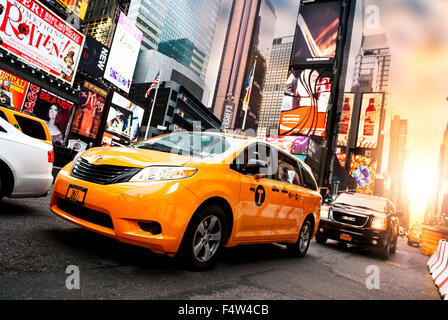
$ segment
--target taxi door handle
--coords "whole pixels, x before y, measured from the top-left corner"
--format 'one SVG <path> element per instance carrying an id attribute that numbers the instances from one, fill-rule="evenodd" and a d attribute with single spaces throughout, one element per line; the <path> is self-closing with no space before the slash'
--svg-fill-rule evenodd
<path id="1" fill-rule="evenodd" d="M 282 190 L 282 193 L 285 194 L 289 194 L 289 191 L 287 190 Z"/>
<path id="2" fill-rule="evenodd" d="M 272 190 L 272 191 L 277 193 L 281 191 L 277 188 L 273 187 Z"/>

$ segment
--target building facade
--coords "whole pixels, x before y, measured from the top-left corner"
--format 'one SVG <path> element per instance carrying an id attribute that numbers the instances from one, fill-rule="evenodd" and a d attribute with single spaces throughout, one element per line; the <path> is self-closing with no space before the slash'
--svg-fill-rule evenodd
<path id="1" fill-rule="evenodd" d="M 267 68 L 267 63 L 272 45 L 273 36 L 276 20 L 275 8 L 269 0 L 244 0 L 240 1 L 234 1 L 231 11 L 227 33 L 212 106 L 212 110 L 217 117 L 223 120 L 224 129 L 239 129 L 243 127 L 253 129 L 257 127 Z M 243 102 L 246 92 L 246 83 L 253 67 L 255 68 L 252 92 L 248 106 L 243 107 Z"/>
<path id="2" fill-rule="evenodd" d="M 91 36 L 104 45 L 110 47 L 112 43 L 115 31 L 116 23 L 117 23 L 120 12 L 128 13 L 130 0 L 91 0 L 87 9 L 86 16 L 84 20 L 84 24 L 85 34 Z"/>
<path id="3" fill-rule="evenodd" d="M 388 166 L 388 175 L 390 178 L 390 190 L 388 196 L 394 203 L 396 207 L 400 220 L 401 225 L 407 229 L 409 228 L 409 200 L 407 197 L 407 191 L 404 185 L 404 171 L 406 159 L 406 151 L 408 127 L 408 121 L 399 117 L 395 115 L 391 123 L 390 132 L 390 144 Z"/>
<path id="4" fill-rule="evenodd" d="M 294 41 L 294 36 L 287 36 L 289 37 L 278 38 L 274 39 L 268 65 L 264 94 L 261 107 L 259 124 L 257 134 L 260 139 L 271 135 L 271 132 L 278 132 L 280 119 L 281 107 L 289 69 L 292 48 Z"/>
<path id="5" fill-rule="evenodd" d="M 164 1 L 160 0 L 132 0 L 131 2 L 128 16 L 144 34 L 144 39 L 142 45 L 142 50 L 156 50 L 175 60 L 188 68 L 204 81 L 212 48 L 221 0 L 207 0 L 185 1 L 168 0 Z"/>

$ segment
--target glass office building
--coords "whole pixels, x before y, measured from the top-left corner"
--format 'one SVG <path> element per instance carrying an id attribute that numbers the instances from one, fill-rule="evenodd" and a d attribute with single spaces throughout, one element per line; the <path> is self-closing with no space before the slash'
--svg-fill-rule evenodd
<path id="1" fill-rule="evenodd" d="M 222 0 L 132 0 L 130 7 L 128 16 L 139 28 L 144 34 L 144 39 L 142 45 L 143 50 L 149 50 L 154 49 L 174 59 L 191 70 L 201 78 L 205 79 L 209 59 L 212 48 L 219 8 Z"/>

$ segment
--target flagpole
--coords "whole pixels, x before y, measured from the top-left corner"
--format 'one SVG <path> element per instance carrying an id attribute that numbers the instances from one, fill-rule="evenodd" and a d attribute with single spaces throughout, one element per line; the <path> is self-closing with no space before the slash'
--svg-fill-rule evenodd
<path id="1" fill-rule="evenodd" d="M 254 73 L 251 80 L 250 87 L 249 87 L 251 91 L 250 91 L 247 103 L 247 105 L 242 107 L 245 112 L 244 118 L 242 126 L 242 130 L 245 130 L 246 128 L 247 115 L 249 110 L 249 106 L 250 100 L 252 93 L 253 85 L 255 77 L 255 73 L 257 64 L 257 58 L 256 56 L 253 69 L 253 73 Z M 247 108 L 244 108 L 245 107 Z"/>
<path id="2" fill-rule="evenodd" d="M 146 132 L 145 139 L 146 141 L 148 138 L 149 132 L 151 125 L 151 121 L 152 119 L 158 92 L 162 78 L 163 67 L 163 63 L 162 66 L 160 70 L 159 78 L 159 82 L 156 89 L 154 97 L 152 106 L 148 123 Z"/>

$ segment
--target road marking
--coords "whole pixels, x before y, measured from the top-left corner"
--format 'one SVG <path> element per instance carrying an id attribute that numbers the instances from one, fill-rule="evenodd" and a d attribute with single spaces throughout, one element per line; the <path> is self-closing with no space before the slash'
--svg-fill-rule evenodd
<path id="1" fill-rule="evenodd" d="M 385 262 L 390 265 L 404 269 L 408 269 L 407 268 L 397 263 L 389 261 Z"/>

